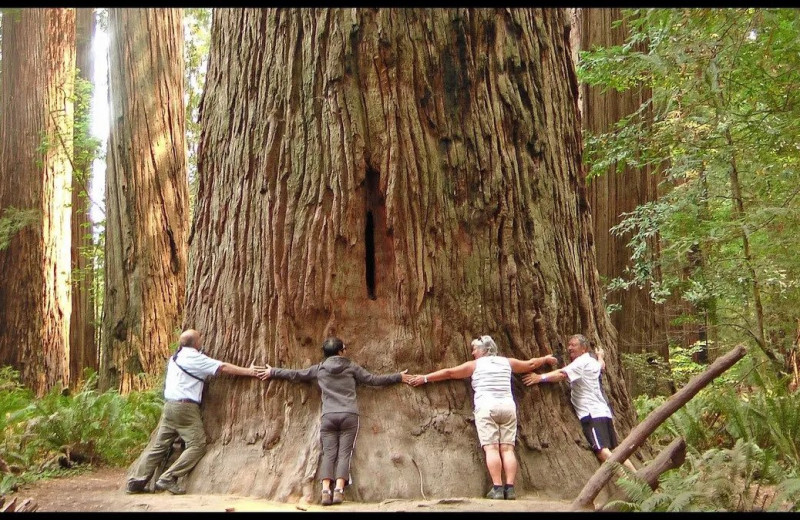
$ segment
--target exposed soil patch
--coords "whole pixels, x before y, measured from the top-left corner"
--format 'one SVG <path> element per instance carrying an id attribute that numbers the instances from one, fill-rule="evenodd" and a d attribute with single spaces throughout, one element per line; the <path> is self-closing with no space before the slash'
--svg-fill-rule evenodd
<path id="1" fill-rule="evenodd" d="M 101 468 L 72 476 L 40 481 L 23 487 L 17 492 L 6 497 L 7 502 L 16 497 L 18 503 L 30 497 L 37 503 L 37 512 L 223 512 L 229 511 L 248 512 L 325 512 L 346 511 L 369 512 L 549 512 L 569 511 L 570 502 L 551 500 L 533 495 L 523 496 L 513 501 L 492 500 L 471 497 L 433 498 L 425 500 L 388 499 L 378 503 L 362 503 L 346 501 L 342 504 L 324 507 L 318 504 L 275 502 L 258 498 L 229 495 L 201 495 L 191 494 L 175 496 L 165 492 L 131 495 L 125 494 L 124 487 L 126 470 L 122 468 Z"/>

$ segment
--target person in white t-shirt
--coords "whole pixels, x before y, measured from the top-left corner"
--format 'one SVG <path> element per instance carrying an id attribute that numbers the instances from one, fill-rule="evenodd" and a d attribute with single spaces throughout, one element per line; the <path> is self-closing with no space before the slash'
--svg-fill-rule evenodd
<path id="1" fill-rule="evenodd" d="M 610 457 L 612 451 L 618 444 L 613 422 L 613 416 L 603 393 L 600 380 L 602 371 L 605 367 L 602 347 L 596 350 L 597 360 L 589 354 L 590 347 L 588 339 L 579 333 L 569 338 L 568 347 L 571 362 L 564 367 L 544 374 L 527 374 L 522 377 L 523 382 L 528 386 L 544 382 L 555 382 L 569 380 L 571 391 L 571 402 L 581 423 L 584 434 L 592 450 L 600 461 L 604 461 Z M 632 472 L 637 470 L 629 459 L 623 462 Z"/>
<path id="2" fill-rule="evenodd" d="M 203 389 L 206 378 L 222 373 L 266 379 L 254 364 L 247 368 L 216 360 L 202 353 L 202 338 L 196 330 L 188 329 L 180 335 L 178 349 L 168 362 L 164 394 L 165 401 L 154 445 L 141 456 L 139 463 L 126 484 L 126 493 L 142 493 L 158 466 L 166 456 L 174 441 L 179 437 L 185 442 L 185 448 L 175 462 L 161 474 L 155 484 L 155 491 L 168 491 L 173 494 L 184 494 L 185 490 L 178 485 L 178 478 L 189 473 L 206 452 L 206 438 L 200 410 Z"/>
<path id="3" fill-rule="evenodd" d="M 480 444 L 485 453 L 486 463 L 493 485 L 492 489 L 487 493 L 487 498 L 512 500 L 516 498 L 514 486 L 518 465 L 514 450 L 517 426 L 516 406 L 511 390 L 511 374 L 529 372 L 547 363 L 553 365 L 557 363 L 556 357 L 550 355 L 534 358 L 525 361 L 498 355 L 498 348 L 491 336 L 485 335 L 471 341 L 473 360 L 454 367 L 442 369 L 425 375 L 413 375 L 409 384 L 416 387 L 426 383 L 451 379 L 471 378 L 471 382 L 474 393 L 474 414 L 476 427 Z M 505 471 L 505 486 L 502 478 Z"/>

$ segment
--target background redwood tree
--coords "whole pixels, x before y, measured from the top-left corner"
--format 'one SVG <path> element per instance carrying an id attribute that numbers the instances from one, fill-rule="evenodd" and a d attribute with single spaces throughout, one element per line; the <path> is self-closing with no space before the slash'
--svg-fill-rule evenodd
<path id="1" fill-rule="evenodd" d="M 33 214 L 33 221 L 17 233 L 0 255 L 0 365 L 10 365 L 20 371 L 22 382 L 40 396 L 57 385 L 66 386 L 69 380 L 68 353 L 71 308 L 70 293 L 70 188 L 72 177 L 73 96 L 75 71 L 75 9 L 52 9 L 28 8 L 4 10 L 2 42 L 2 80 L 0 84 L 0 215 L 13 208 Z"/>
<path id="2" fill-rule="evenodd" d="M 123 392 L 148 388 L 163 374 L 169 345 L 175 343 L 184 305 L 188 219 L 188 186 L 186 176 L 185 115 L 183 103 L 183 38 L 180 9 L 144 8 L 140 9 L 109 9 L 110 42 L 109 47 L 110 134 L 107 153 L 105 283 L 100 381 L 102 388 L 116 388 Z"/>
<path id="3" fill-rule="evenodd" d="M 615 164 L 603 174 L 590 179 L 586 185 L 591 208 L 598 272 L 608 281 L 625 276 L 625 270 L 632 265 L 628 236 L 618 236 L 610 230 L 622 221 L 623 213 L 633 212 L 637 206 L 657 199 L 660 175 L 650 167 L 638 168 L 627 166 L 618 171 Z M 617 342 L 621 353 L 654 352 L 666 361 L 669 355 L 668 348 L 666 315 L 664 305 L 655 304 L 650 297 L 650 285 L 640 288 L 635 286 L 606 293 L 606 302 L 619 308 L 610 314 L 617 333 Z M 636 111 L 651 95 L 650 90 L 644 86 L 620 92 L 582 84 L 578 90 L 583 129 L 595 135 L 611 131 L 616 122 Z M 571 37 L 573 56 L 577 64 L 578 52 L 599 46 L 606 47 L 625 44 L 628 31 L 619 8 L 580 8 L 571 10 L 572 24 Z M 626 371 L 626 379 L 636 394 L 635 372 Z M 654 250 L 658 250 L 657 238 L 653 240 Z"/>
<path id="4" fill-rule="evenodd" d="M 71 197 L 72 212 L 71 223 L 71 258 L 73 273 L 72 296 L 72 312 L 70 322 L 70 384 L 74 386 L 79 383 L 85 367 L 97 371 L 99 367 L 98 349 L 95 339 L 95 325 L 94 300 L 92 292 L 94 272 L 91 257 L 87 253 L 92 247 L 92 223 L 90 215 L 90 200 L 88 196 L 92 165 L 96 147 L 94 139 L 89 135 L 90 107 L 94 66 L 92 43 L 96 26 L 94 8 L 77 8 L 76 13 L 76 34 L 75 41 L 77 74 L 81 81 L 75 88 L 81 92 L 76 95 L 75 128 L 74 155 L 72 163 L 74 167 Z"/>
<path id="5" fill-rule="evenodd" d="M 526 358 L 554 352 L 566 357 L 565 337 L 580 331 L 609 352 L 607 390 L 623 436 L 634 420 L 595 266 L 592 226 L 582 169 L 576 80 L 570 54 L 568 16 L 563 9 L 216 9 L 202 111 L 198 196 L 191 236 L 185 325 L 204 332 L 209 355 L 239 364 L 255 361 L 299 369 L 321 359 L 321 339 L 332 333 L 345 339 L 350 357 L 378 374 L 408 368 L 413 374 L 470 360 L 469 340 L 477 334 L 493 334 L 504 355 Z M 360 431 L 353 463 L 352 499 L 375 501 L 390 497 L 483 495 L 489 482 L 472 421 L 471 389 L 467 380 L 410 388 L 360 389 Z M 319 393 L 315 386 L 223 378 L 210 382 L 203 406 L 210 449 L 188 480 L 190 492 L 246 493 L 287 501 L 317 491 Z M 515 387 L 519 411 L 519 488 L 572 498 L 597 467 L 569 403 L 565 386 Z"/>

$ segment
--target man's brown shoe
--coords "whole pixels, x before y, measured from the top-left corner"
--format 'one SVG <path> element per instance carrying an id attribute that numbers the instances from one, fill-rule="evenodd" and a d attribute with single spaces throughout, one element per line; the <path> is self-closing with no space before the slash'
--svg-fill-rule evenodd
<path id="1" fill-rule="evenodd" d="M 158 491 L 167 491 L 174 495 L 182 495 L 186 493 L 185 489 L 179 486 L 176 480 L 166 481 L 162 480 L 158 480 L 155 484 L 155 489 Z"/>
<path id="2" fill-rule="evenodd" d="M 129 479 L 126 484 L 126 493 L 131 494 L 147 493 L 146 486 L 149 479 Z"/>
<path id="3" fill-rule="evenodd" d="M 335 504 L 341 504 L 343 501 L 343 490 L 339 489 L 334 489 L 332 503 Z"/>

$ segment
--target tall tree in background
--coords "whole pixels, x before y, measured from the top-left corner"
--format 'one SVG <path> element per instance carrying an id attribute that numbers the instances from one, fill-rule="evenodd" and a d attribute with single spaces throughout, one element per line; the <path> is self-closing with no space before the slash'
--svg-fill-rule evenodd
<path id="1" fill-rule="evenodd" d="M 47 9 L 32 8 L 7 10 L 3 17 L 2 62 L 2 80 L 0 84 L 0 209 L 5 213 L 12 208 L 34 212 L 34 222 L 20 230 L 0 254 L 0 365 L 11 365 L 20 371 L 23 383 L 39 395 L 58 385 L 68 385 L 68 350 L 71 308 L 70 267 L 70 188 L 72 177 L 73 94 L 75 71 L 75 9 Z"/>
<path id="2" fill-rule="evenodd" d="M 183 51 L 183 32 L 180 9 L 111 9 L 109 15 L 110 42 L 109 85 L 111 104 L 110 134 L 107 154 L 105 284 L 100 384 L 102 388 L 118 388 L 122 393 L 151 386 L 154 377 L 162 374 L 170 343 L 174 342 L 180 326 L 185 294 L 186 244 L 188 205 L 186 171 Z"/>
<path id="3" fill-rule="evenodd" d="M 581 136 L 577 112 L 577 83 L 570 54 L 567 14 L 563 9 L 215 9 L 206 87 L 201 105 L 202 134 L 198 155 L 199 186 L 191 237 L 185 324 L 203 331 L 210 355 L 242 365 L 255 361 L 299 369 L 320 360 L 322 339 L 332 333 L 344 339 L 350 356 L 376 374 L 405 368 L 417 373 L 470 360 L 469 339 L 478 334 L 492 334 L 504 355 L 527 358 L 553 352 L 565 356 L 564 337 L 581 331 L 609 352 L 608 393 L 623 435 L 634 420 L 595 266 L 590 216 L 581 164 Z M 463 380 L 414 389 L 404 386 L 381 390 L 359 389 L 360 433 L 353 462 L 354 499 L 483 494 L 488 483 L 482 455 L 476 443 L 469 381 Z M 311 386 L 218 379 L 208 383 L 204 406 L 209 451 L 189 477 L 192 492 L 242 493 L 288 500 L 313 493 L 318 460 L 319 392 Z M 517 383 L 519 488 L 572 497 L 596 468 L 563 386 L 527 388 Z"/>
<path id="4" fill-rule="evenodd" d="M 647 82 L 652 88 L 652 117 L 625 117 L 597 143 L 594 154 L 603 162 L 664 165 L 665 183 L 658 200 L 641 205 L 620 225 L 632 232 L 634 247 L 640 253 L 626 284 L 653 283 L 656 299 L 678 298 L 688 305 L 684 322 L 708 325 L 709 358 L 721 354 L 745 334 L 777 371 L 794 372 L 784 364 L 796 336 L 797 303 L 800 299 L 800 269 L 797 234 L 790 231 L 800 222 L 800 156 L 794 143 L 800 142 L 800 42 L 796 37 L 800 14 L 797 9 L 637 9 L 624 12 L 631 32 L 625 45 L 596 49 L 583 59 L 582 76 L 588 83 L 623 90 L 638 82 Z M 661 246 L 658 255 L 650 255 L 651 237 L 658 234 Z M 662 279 L 656 281 L 652 275 L 657 267 Z M 634 45 L 645 41 L 644 50 Z"/>
<path id="5" fill-rule="evenodd" d="M 657 199 L 659 177 L 650 164 L 639 168 L 631 166 L 619 168 L 615 162 L 601 174 L 592 176 L 588 183 L 588 193 L 592 214 L 598 272 L 610 282 L 624 276 L 631 267 L 631 249 L 628 245 L 629 236 L 620 236 L 610 231 L 623 220 L 623 214 L 631 212 L 640 205 Z M 612 309 L 611 318 L 616 330 L 620 353 L 654 352 L 667 361 L 669 355 L 664 304 L 655 304 L 650 297 L 650 283 L 640 287 L 633 285 L 624 290 L 608 291 L 605 299 Z M 580 87 L 579 96 L 583 129 L 593 136 L 610 131 L 617 121 L 637 111 L 652 95 L 645 84 L 620 92 L 612 89 L 606 90 L 583 83 Z M 626 40 L 627 28 L 623 22 L 620 8 L 579 8 L 570 10 L 572 20 L 571 37 L 573 56 L 577 64 L 580 51 L 623 44 Z M 635 373 L 627 370 L 626 379 L 635 392 Z M 658 243 L 655 237 L 652 246 L 657 251 Z"/>
<path id="6" fill-rule="evenodd" d="M 96 22 L 93 8 L 77 8 L 76 13 L 76 62 L 78 78 L 76 82 L 76 97 L 72 194 L 72 210 L 71 229 L 72 235 L 71 258 L 73 274 L 72 295 L 72 313 L 70 323 L 70 385 L 79 384 L 84 368 L 90 368 L 97 371 L 99 367 L 97 345 L 95 341 L 94 304 L 92 292 L 93 282 L 93 263 L 89 252 L 93 246 L 90 212 L 90 200 L 88 196 L 92 165 L 97 145 L 90 135 L 90 108 L 94 63 L 92 45 Z"/>

